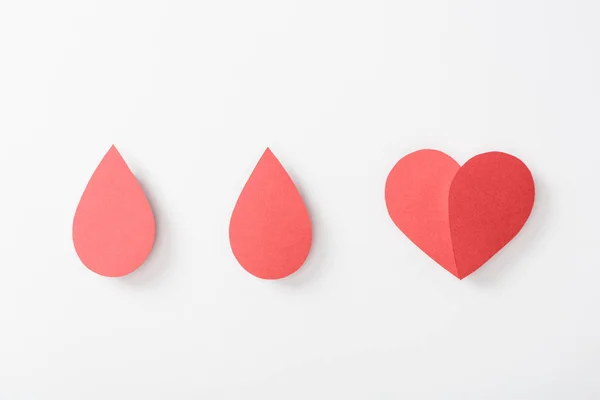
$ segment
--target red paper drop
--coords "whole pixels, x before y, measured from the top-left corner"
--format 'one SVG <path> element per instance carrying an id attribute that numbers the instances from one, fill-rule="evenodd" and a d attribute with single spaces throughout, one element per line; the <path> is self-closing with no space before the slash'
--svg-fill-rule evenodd
<path id="1" fill-rule="evenodd" d="M 109 277 L 119 277 L 129 274 L 141 266 L 148 256 L 153 246 L 155 234 L 155 222 L 151 207 L 141 187 L 117 149 L 112 146 L 94 172 L 82 196 L 73 220 L 73 239 L 75 250 L 85 266 L 98 274 Z"/>
<path id="2" fill-rule="evenodd" d="M 302 266 L 309 253 L 312 240 L 312 230 L 310 218 L 304 202 L 292 180 L 273 153 L 267 148 L 255 168 L 242 191 L 235 206 L 231 218 L 229 232 L 231 248 L 238 262 L 251 274 L 262 279 L 280 279 L 292 274 Z"/>

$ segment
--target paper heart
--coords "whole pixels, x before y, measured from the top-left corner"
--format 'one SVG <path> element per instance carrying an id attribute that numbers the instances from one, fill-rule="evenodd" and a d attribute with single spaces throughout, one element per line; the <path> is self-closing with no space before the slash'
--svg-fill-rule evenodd
<path id="1" fill-rule="evenodd" d="M 522 161 L 511 155 L 500 152 L 483 153 L 470 159 L 462 167 L 448 155 L 436 150 L 420 150 L 403 157 L 392 169 L 386 181 L 385 196 L 388 211 L 392 219 L 401 231 L 424 252 L 443 267 L 461 280 L 480 267 L 515 237 L 527 220 L 533 207 L 535 194 L 534 182 L 530 171 Z"/>

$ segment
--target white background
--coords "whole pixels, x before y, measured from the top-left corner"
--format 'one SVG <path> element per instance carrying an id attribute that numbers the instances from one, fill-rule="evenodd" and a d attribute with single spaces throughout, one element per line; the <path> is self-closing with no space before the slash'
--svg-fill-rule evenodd
<path id="1" fill-rule="evenodd" d="M 146 399 L 600 399 L 600 264 L 598 260 L 600 91 L 600 1 L 526 1 L 260 0 L 248 1 L 28 1 L 4 0 L 0 5 L 0 334 L 0 399 Z M 480 270 L 461 282 L 421 253 L 388 219 L 383 196 L 386 175 L 401 156 L 420 148 L 442 149 L 462 163 L 477 153 L 492 150 L 508 151 L 524 160 L 535 175 L 537 196 L 533 214 L 519 236 Z M 228 221 L 239 192 L 266 146 L 271 146 L 299 187 L 312 215 L 314 242 L 308 261 L 297 274 L 277 282 L 258 280 L 239 267 L 228 246 Z M 72 245 L 71 223 L 79 198 L 98 162 L 114 142 L 144 187 L 157 217 L 157 241 L 148 262 L 127 278 L 100 278 L 80 264 Z"/>

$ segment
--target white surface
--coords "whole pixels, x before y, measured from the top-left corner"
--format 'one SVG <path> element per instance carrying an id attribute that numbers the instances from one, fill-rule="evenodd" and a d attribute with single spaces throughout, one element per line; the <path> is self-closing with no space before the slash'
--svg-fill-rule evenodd
<path id="1" fill-rule="evenodd" d="M 600 275 L 598 247 L 599 206 L 600 1 L 303 1 L 5 1 L 0 4 L 0 172 L 3 193 L 0 210 L 0 399 L 179 399 L 600 399 Z M 488 150 L 508 151 L 523 159 L 534 173 L 538 194 L 532 216 L 517 239 L 475 274 L 460 282 L 420 252 L 398 231 L 387 215 L 383 195 L 385 177 L 397 160 L 408 152 L 427 147 L 442 149 L 462 163 L 473 155 Z M 315 242 L 308 261 L 298 273 L 277 283 L 258 280 L 239 267 L 228 246 L 228 221 L 239 192 L 265 147 L 270 145 L 300 187 L 312 215 Z M 103 279 L 81 266 L 71 243 L 71 221 L 80 196 L 95 166 L 114 142 L 146 189 L 157 217 L 158 241 L 146 265 L 123 279 Z"/>

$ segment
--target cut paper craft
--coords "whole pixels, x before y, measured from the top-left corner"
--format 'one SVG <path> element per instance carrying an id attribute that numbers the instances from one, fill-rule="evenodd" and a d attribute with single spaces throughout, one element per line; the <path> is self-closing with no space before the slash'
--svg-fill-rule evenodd
<path id="1" fill-rule="evenodd" d="M 514 156 L 500 152 L 488 152 L 473 157 L 462 167 L 448 155 L 434 150 L 420 150 L 405 156 L 394 167 L 387 178 L 385 196 L 388 211 L 393 221 L 402 232 L 424 252 L 440 265 L 460 279 L 464 278 L 479 268 L 515 237 L 528 219 L 534 204 L 535 190 L 532 174 L 524 163 Z"/>
<path id="2" fill-rule="evenodd" d="M 109 277 L 119 277 L 129 274 L 141 266 L 148 256 L 153 246 L 155 235 L 155 222 L 151 207 L 140 185 L 116 148 L 112 146 L 94 172 L 82 196 L 74 217 L 73 228 L 73 240 L 75 249 L 80 259 L 85 266 L 98 274 Z"/>
<path id="3" fill-rule="evenodd" d="M 309 215 L 305 205 L 294 183 L 273 153 L 267 148 L 244 187 L 237 201 L 231 217 L 229 231 L 230 244 L 234 255 L 243 268 L 251 274 L 261 279 L 281 279 L 295 272 L 302 266 L 310 251 L 312 239 L 312 229 Z"/>

